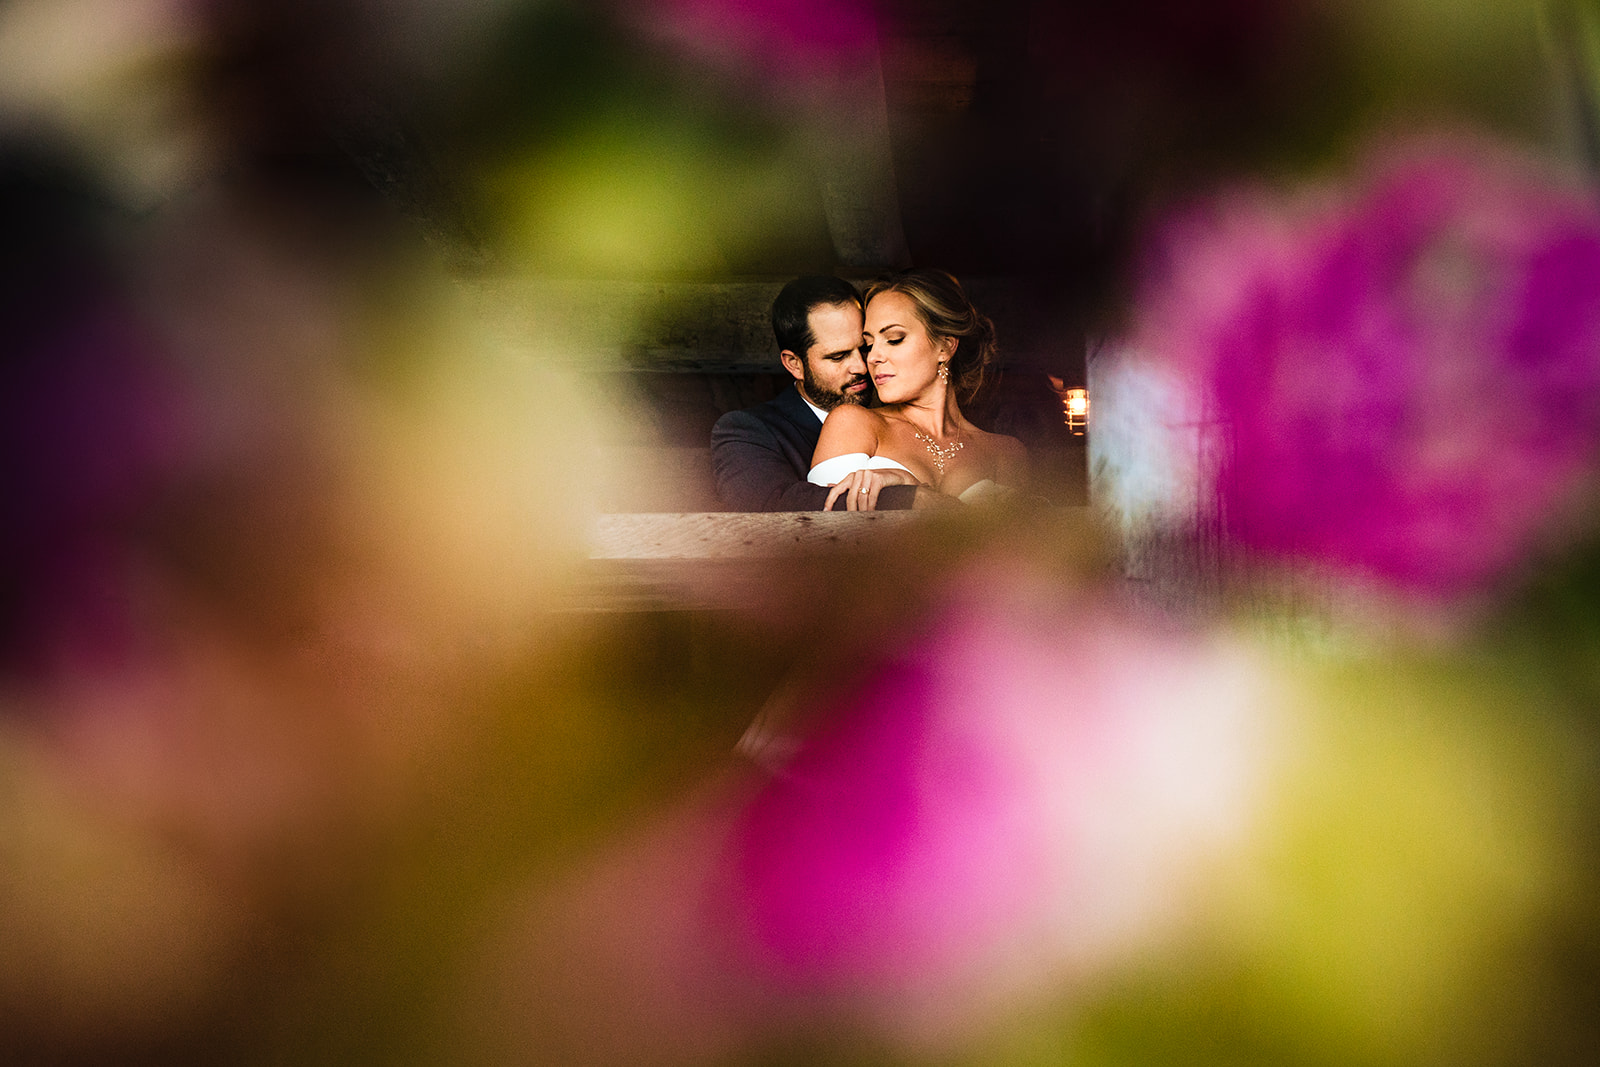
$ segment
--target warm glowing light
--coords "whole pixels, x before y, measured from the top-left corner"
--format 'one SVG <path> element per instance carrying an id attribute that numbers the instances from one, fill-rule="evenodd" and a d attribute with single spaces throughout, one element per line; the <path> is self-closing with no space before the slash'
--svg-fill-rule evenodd
<path id="1" fill-rule="evenodd" d="M 1083 388 L 1072 388 L 1064 391 L 1062 399 L 1065 423 L 1073 435 L 1082 435 L 1086 432 L 1089 416 L 1089 402 L 1088 391 Z"/>

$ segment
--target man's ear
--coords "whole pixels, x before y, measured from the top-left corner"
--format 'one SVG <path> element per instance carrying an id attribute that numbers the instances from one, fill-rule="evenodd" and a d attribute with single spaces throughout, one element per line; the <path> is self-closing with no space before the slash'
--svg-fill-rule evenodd
<path id="1" fill-rule="evenodd" d="M 782 350 L 780 354 L 780 360 L 787 371 L 792 375 L 795 380 L 800 381 L 804 379 L 804 364 L 802 359 L 791 350 Z"/>

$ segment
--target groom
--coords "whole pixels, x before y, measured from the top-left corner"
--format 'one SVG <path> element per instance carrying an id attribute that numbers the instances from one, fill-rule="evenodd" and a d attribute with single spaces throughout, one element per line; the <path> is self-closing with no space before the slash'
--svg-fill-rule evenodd
<path id="1" fill-rule="evenodd" d="M 722 415 L 712 430 L 712 461 L 718 497 L 726 509 L 737 511 L 821 511 L 829 490 L 806 480 L 826 412 L 841 404 L 864 404 L 871 398 L 871 385 L 862 353 L 863 314 L 859 296 L 849 283 L 833 276 L 805 276 L 785 284 L 772 306 L 771 320 L 783 365 L 796 381 L 770 402 Z M 895 485 L 883 488 L 877 500 L 880 510 L 913 508 L 919 486 Z"/>

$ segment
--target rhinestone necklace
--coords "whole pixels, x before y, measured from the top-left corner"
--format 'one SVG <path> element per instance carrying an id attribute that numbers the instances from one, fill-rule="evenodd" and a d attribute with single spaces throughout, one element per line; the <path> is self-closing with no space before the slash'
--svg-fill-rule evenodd
<path id="1" fill-rule="evenodd" d="M 938 475 L 942 478 L 945 470 L 946 463 L 954 457 L 964 446 L 964 442 L 959 440 L 947 445 L 941 446 L 930 436 L 914 429 L 914 436 L 923 442 L 931 455 Z"/>

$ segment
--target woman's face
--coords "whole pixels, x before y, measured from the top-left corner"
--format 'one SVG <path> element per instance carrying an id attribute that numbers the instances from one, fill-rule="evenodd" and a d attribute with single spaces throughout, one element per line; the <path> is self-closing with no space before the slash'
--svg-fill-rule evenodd
<path id="1" fill-rule="evenodd" d="M 868 367 L 881 403 L 902 403 L 926 394 L 938 380 L 938 365 L 955 350 L 955 342 L 951 338 L 935 336 L 927 330 L 912 299 L 902 293 L 890 291 L 874 296 L 866 309 L 864 342 Z"/>

